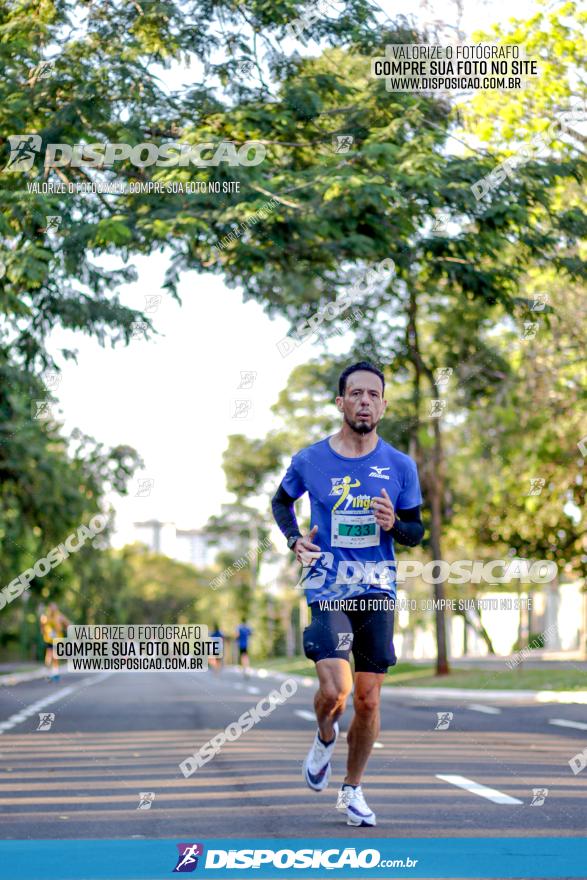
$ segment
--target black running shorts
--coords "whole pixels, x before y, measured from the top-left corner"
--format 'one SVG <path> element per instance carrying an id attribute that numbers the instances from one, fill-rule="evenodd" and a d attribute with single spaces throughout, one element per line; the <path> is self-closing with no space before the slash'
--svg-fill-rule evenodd
<path id="1" fill-rule="evenodd" d="M 305 656 L 316 662 L 324 659 L 337 658 L 349 661 L 349 656 L 352 650 L 356 672 L 386 673 L 389 666 L 395 665 L 397 661 L 393 643 L 394 619 L 394 599 L 387 594 L 370 594 L 346 600 L 323 600 L 321 609 L 320 602 L 311 603 L 312 620 L 309 626 L 305 628 L 303 638 Z"/>

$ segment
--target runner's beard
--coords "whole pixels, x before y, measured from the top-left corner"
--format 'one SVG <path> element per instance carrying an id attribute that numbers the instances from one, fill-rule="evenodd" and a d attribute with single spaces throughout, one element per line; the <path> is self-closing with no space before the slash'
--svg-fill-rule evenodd
<path id="1" fill-rule="evenodd" d="M 344 416 L 344 420 L 349 426 L 352 430 L 358 434 L 363 435 L 370 433 L 377 427 L 377 423 L 374 419 L 370 424 L 364 421 L 354 421 L 349 418 L 345 413 Z"/>

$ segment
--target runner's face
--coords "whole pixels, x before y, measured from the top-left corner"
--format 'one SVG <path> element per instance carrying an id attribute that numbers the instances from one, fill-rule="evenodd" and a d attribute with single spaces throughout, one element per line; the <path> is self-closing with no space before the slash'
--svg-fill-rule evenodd
<path id="1" fill-rule="evenodd" d="M 343 414 L 345 422 L 358 434 L 366 434 L 373 431 L 381 419 L 387 403 L 383 399 L 382 383 L 378 376 L 368 371 L 358 371 L 351 374 L 347 380 L 344 396 L 336 398 L 337 407 Z"/>

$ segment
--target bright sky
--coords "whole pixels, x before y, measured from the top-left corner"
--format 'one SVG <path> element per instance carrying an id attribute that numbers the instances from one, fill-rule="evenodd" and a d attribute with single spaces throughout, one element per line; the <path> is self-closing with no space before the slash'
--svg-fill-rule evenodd
<path id="1" fill-rule="evenodd" d="M 160 335 L 155 341 L 134 340 L 127 348 L 104 349 L 87 337 L 59 332 L 53 335 L 54 348 L 65 342 L 79 350 L 79 364 L 65 363 L 58 390 L 59 412 L 67 432 L 77 427 L 108 445 L 129 444 L 137 449 L 146 463 L 140 478 L 153 481 L 149 495 L 134 480 L 129 499 L 113 498 L 117 512 L 116 545 L 133 539 L 131 522 L 153 518 L 174 521 L 182 528 L 199 528 L 231 498 L 225 487 L 221 459 L 231 433 L 262 437 L 275 425 L 270 409 L 294 367 L 315 356 L 316 351 L 309 342 L 283 359 L 275 345 L 290 329 L 285 319 L 270 320 L 255 302 L 243 303 L 240 291 L 227 289 L 219 277 L 188 273 L 180 281 L 181 307 L 160 289 L 169 257 L 160 254 L 132 260 L 139 273 L 139 281 L 122 288 L 121 299 L 127 305 L 143 310 L 146 296 L 162 296 L 156 311 L 150 315 Z M 468 32 L 506 19 L 513 13 L 521 18 L 538 7 L 529 0 L 490 0 L 483 4 L 465 1 L 463 28 Z M 380 6 L 390 15 L 415 13 L 415 4 L 403 2 L 382 2 Z M 450 2 L 429 3 L 427 18 L 453 18 Z M 251 400 L 253 409 L 243 418 L 234 418 L 237 400 Z M 257 373 L 253 388 L 239 390 L 242 370 Z M 170 87 L 189 80 L 189 71 L 183 71 Z M 344 351 L 344 339 L 335 348 Z"/>

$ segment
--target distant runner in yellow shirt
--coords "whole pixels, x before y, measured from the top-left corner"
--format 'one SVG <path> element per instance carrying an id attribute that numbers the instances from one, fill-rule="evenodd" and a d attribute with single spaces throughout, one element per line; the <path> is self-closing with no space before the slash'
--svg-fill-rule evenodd
<path id="1" fill-rule="evenodd" d="M 45 666 L 52 671 L 51 680 L 58 681 L 60 677 L 58 659 L 54 656 L 53 647 L 53 639 L 58 638 L 63 638 L 66 634 L 66 628 L 70 623 L 69 619 L 60 611 L 56 603 L 52 602 L 47 606 L 46 610 L 42 609 L 40 616 L 40 626 L 45 648 Z"/>

